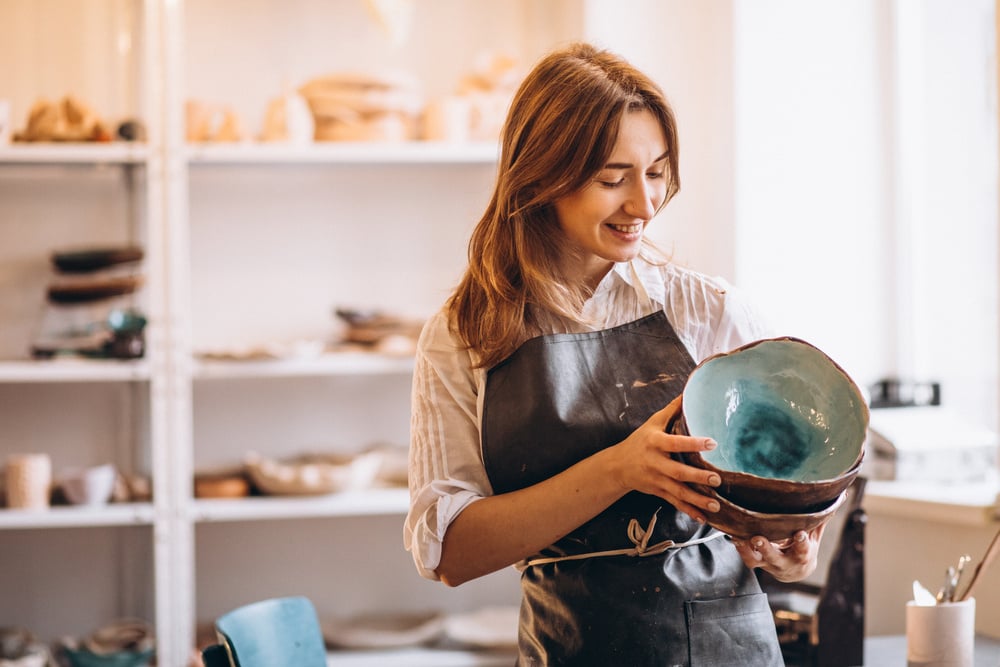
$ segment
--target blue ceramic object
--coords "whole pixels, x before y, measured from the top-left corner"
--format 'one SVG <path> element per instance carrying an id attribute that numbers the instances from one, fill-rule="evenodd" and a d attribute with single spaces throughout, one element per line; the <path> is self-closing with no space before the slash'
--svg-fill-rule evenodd
<path id="1" fill-rule="evenodd" d="M 71 667 L 148 667 L 154 657 L 154 650 L 150 649 L 141 651 L 120 651 L 103 654 L 92 652 L 86 649 L 72 649 L 67 647 L 63 649 Z"/>
<path id="2" fill-rule="evenodd" d="M 215 627 L 220 643 L 205 648 L 201 654 L 206 667 L 228 667 L 230 653 L 239 667 L 327 667 L 327 657 L 324 638 L 315 607 L 309 599 L 302 595 L 264 600 L 248 604 L 228 612 L 216 620 Z"/>
<path id="3" fill-rule="evenodd" d="M 849 470 L 858 458 L 866 435 L 868 410 L 860 391 L 843 370 L 819 349 L 799 339 L 781 338 L 760 341 L 708 360 L 691 373 L 683 394 L 683 413 L 690 435 L 713 437 L 719 445 L 715 450 L 702 454 L 708 462 L 721 469 L 792 481 L 816 481 L 834 478 Z"/>
<path id="4" fill-rule="evenodd" d="M 799 339 L 785 337 L 757 341 L 703 361 L 690 375 L 683 392 L 681 414 L 671 428 L 672 432 L 715 439 L 719 447 L 709 452 L 686 452 L 680 456 L 688 464 L 718 472 L 723 480 L 717 492 L 745 509 L 773 513 L 808 513 L 825 509 L 851 484 L 861 465 L 869 416 L 868 409 L 858 387 L 835 362 L 813 345 Z"/>

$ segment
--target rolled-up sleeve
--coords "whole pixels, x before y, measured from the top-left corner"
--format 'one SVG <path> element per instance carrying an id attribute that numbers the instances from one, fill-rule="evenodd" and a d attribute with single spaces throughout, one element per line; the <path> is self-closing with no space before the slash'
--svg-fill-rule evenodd
<path id="1" fill-rule="evenodd" d="M 446 315 L 441 311 L 426 324 L 419 340 L 415 363 L 411 402 L 411 417 L 409 463 L 410 508 L 404 524 L 404 547 L 411 552 L 418 572 L 425 578 L 437 580 L 436 569 L 440 561 L 442 541 L 449 525 L 469 504 L 492 493 L 481 457 L 479 424 L 481 386 L 484 382 L 483 371 L 474 369 L 470 353 L 460 347 L 448 329 Z"/>

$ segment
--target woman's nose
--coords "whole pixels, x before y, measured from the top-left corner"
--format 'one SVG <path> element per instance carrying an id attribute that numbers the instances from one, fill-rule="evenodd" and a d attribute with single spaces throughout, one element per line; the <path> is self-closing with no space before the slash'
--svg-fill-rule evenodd
<path id="1" fill-rule="evenodd" d="M 631 188 L 622 209 L 630 216 L 644 220 L 648 220 L 652 218 L 656 211 L 658 205 L 657 196 L 657 190 L 652 184 L 648 183 L 645 179 L 641 179 Z"/>

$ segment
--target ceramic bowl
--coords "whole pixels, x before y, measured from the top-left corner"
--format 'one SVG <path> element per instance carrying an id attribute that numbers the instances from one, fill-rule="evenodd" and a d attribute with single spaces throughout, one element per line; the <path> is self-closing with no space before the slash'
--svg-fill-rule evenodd
<path id="1" fill-rule="evenodd" d="M 0 667 L 47 667 L 50 662 L 50 653 L 47 647 L 35 638 L 32 633 L 23 628 L 15 627 L 0 628 Z"/>
<path id="2" fill-rule="evenodd" d="M 70 472 L 64 475 L 60 485 L 67 499 L 74 505 L 86 505 L 90 506 L 106 504 L 111 498 L 117 477 L 117 470 L 113 464 L 104 464 Z"/>
<path id="3" fill-rule="evenodd" d="M 721 509 L 717 512 L 705 512 L 706 520 L 709 525 L 735 538 L 746 540 L 759 535 L 779 544 L 791 539 L 800 530 L 809 531 L 828 521 L 843 503 L 848 495 L 847 491 L 842 492 L 833 502 L 816 511 L 803 513 L 772 513 L 749 510 L 725 498 L 712 489 L 705 487 L 703 493 L 718 500 Z"/>
<path id="4" fill-rule="evenodd" d="M 131 651 L 125 650 L 112 652 L 104 654 L 93 652 L 84 648 L 74 649 L 66 647 L 63 650 L 69 662 L 72 667 L 148 667 L 153 659 L 155 652 L 151 649 L 139 651 Z"/>
<path id="5" fill-rule="evenodd" d="M 715 439 L 718 448 L 709 452 L 688 452 L 681 456 L 688 464 L 717 472 L 722 480 L 718 494 L 748 511 L 783 514 L 820 512 L 830 506 L 855 479 L 863 459 L 869 412 L 861 392 L 841 367 L 815 346 L 798 339 L 785 337 L 761 340 L 704 360 L 689 376 L 682 395 L 680 415 L 673 427 L 674 432 Z"/>

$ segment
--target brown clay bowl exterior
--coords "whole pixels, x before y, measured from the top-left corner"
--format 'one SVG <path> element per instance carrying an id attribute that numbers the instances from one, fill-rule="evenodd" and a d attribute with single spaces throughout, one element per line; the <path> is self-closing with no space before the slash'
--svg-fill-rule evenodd
<path id="1" fill-rule="evenodd" d="M 770 541 L 779 543 L 791 539 L 800 530 L 807 532 L 823 524 L 831 518 L 847 498 L 846 490 L 826 507 L 817 511 L 805 513 L 772 513 L 758 512 L 741 507 L 722 496 L 710 487 L 698 487 L 699 492 L 714 498 L 720 503 L 720 510 L 716 512 L 705 512 L 707 523 L 713 527 L 737 539 L 747 540 L 759 534 Z"/>
<path id="2" fill-rule="evenodd" d="M 715 466 L 703 458 L 699 452 L 681 452 L 680 459 L 689 465 L 718 473 L 723 483 L 716 489 L 719 495 L 746 510 L 767 513 L 787 513 L 798 514 L 819 512 L 828 507 L 846 490 L 858 475 L 864 455 L 863 447 L 852 466 L 839 476 L 829 479 L 813 481 L 797 481 L 762 477 L 747 473 L 724 470 Z M 682 412 L 679 408 L 677 413 L 668 425 L 670 432 L 680 435 L 688 435 Z"/>

